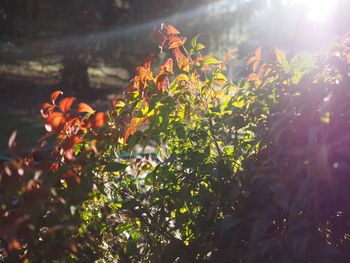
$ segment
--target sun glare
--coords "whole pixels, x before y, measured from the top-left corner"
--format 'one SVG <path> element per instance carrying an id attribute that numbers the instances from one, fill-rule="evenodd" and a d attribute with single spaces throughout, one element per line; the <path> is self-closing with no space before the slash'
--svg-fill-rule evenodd
<path id="1" fill-rule="evenodd" d="M 309 21 L 319 23 L 326 23 L 329 18 L 336 7 L 338 1 L 336 0 L 286 0 L 285 3 L 292 4 L 296 4 L 304 6 L 306 9 L 306 17 Z"/>
<path id="2" fill-rule="evenodd" d="M 333 11 L 336 6 L 337 2 L 336 0 L 309 0 L 304 2 L 309 6 L 309 10 L 307 14 L 307 18 L 311 21 L 323 23 L 327 20 Z"/>

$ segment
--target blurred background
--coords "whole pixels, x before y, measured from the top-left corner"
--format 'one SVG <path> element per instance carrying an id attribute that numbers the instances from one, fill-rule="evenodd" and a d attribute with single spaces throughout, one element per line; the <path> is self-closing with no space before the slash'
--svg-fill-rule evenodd
<path id="1" fill-rule="evenodd" d="M 0 157 L 5 155 L 8 138 L 15 128 L 19 131 L 19 142 L 26 147 L 33 145 L 44 133 L 43 123 L 39 115 L 40 105 L 47 100 L 51 92 L 58 89 L 63 90 L 66 96 L 78 96 L 80 100 L 91 103 L 97 110 L 105 110 L 109 105 L 109 100 L 121 93 L 134 73 L 134 68 L 141 63 L 146 55 L 157 47 L 152 36 L 153 28 L 163 22 L 172 24 L 190 39 L 201 33 L 200 40 L 215 56 L 220 56 L 229 50 L 236 49 L 236 56 L 228 68 L 228 75 L 233 79 L 239 78 L 240 70 L 246 66 L 240 62 L 258 47 L 268 50 L 275 46 L 284 50 L 288 57 L 301 52 L 316 52 L 342 35 L 350 29 L 350 0 L 116 0 L 0 0 Z"/>

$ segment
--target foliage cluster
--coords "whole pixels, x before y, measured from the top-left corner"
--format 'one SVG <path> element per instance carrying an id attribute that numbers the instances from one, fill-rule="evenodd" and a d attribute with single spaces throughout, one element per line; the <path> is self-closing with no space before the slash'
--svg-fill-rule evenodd
<path id="1" fill-rule="evenodd" d="M 3 260 L 9 262 L 180 262 L 338 262 L 346 262 L 350 257 L 350 194 L 348 190 L 350 165 L 350 112 L 349 93 L 350 38 L 346 37 L 316 56 L 306 55 L 295 57 L 288 61 L 281 50 L 276 49 L 265 55 L 259 47 L 247 63 L 250 73 L 235 84 L 225 76 L 225 63 L 232 57 L 232 53 L 226 54 L 222 60 L 202 54 L 204 47 L 196 37 L 188 43 L 172 25 L 163 24 L 154 31 L 160 47 L 162 63 L 158 68 L 152 64 L 154 52 L 139 66 L 123 98 L 114 98 L 110 111 L 96 113 L 88 104 L 80 103 L 73 108 L 75 98 L 60 98 L 61 91 L 53 92 L 50 102 L 44 104 L 41 112 L 46 121 L 47 135 L 40 140 L 43 145 L 24 158 L 16 154 L 15 133 L 10 139 L 9 144 L 14 159 L 2 167 L 0 181 L 0 234 Z M 44 152 L 45 141 L 51 141 L 55 146 L 49 154 Z"/>

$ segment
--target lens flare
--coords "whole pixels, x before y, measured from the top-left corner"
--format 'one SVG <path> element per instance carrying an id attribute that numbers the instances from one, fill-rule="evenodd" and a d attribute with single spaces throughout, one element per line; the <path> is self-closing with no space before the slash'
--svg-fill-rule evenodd
<path id="1" fill-rule="evenodd" d="M 294 4 L 303 6 L 306 10 L 306 17 L 310 22 L 321 23 L 319 24 L 326 23 L 335 9 L 337 5 L 338 1 L 339 0 L 283 0 L 284 4 Z"/>

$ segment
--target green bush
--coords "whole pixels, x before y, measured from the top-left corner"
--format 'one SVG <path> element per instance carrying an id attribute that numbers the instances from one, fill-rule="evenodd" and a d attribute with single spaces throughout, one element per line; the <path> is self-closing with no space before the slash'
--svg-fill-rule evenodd
<path id="1" fill-rule="evenodd" d="M 16 155 L 14 137 L 9 140 L 14 160 L 4 165 L 1 174 L 1 200 L 0 235 L 2 242 L 4 261 L 43 262 L 225 262 L 281 262 L 286 263 L 347 262 L 350 257 L 350 135 L 350 39 L 346 37 L 316 56 L 304 55 L 287 60 L 282 51 L 276 49 L 269 54 L 263 54 L 259 47 L 246 64 L 252 72 L 235 83 L 225 77 L 225 64 L 233 54 L 226 54 L 222 60 L 202 54 L 204 47 L 195 37 L 188 45 L 173 26 L 163 24 L 155 32 L 163 53 L 161 65 L 154 68 L 151 63 L 156 54 L 150 55 L 142 66 L 137 67 L 136 74 L 122 98 L 113 99 L 110 111 L 98 114 L 87 104 L 81 103 L 72 108 L 75 98 L 63 98 L 56 104 L 60 91 L 53 93 L 50 102 L 43 105 L 42 114 L 46 121 L 47 135 L 41 139 L 42 144 L 51 137 L 56 139 L 54 149 L 36 161 L 40 148 L 24 159 Z"/>

